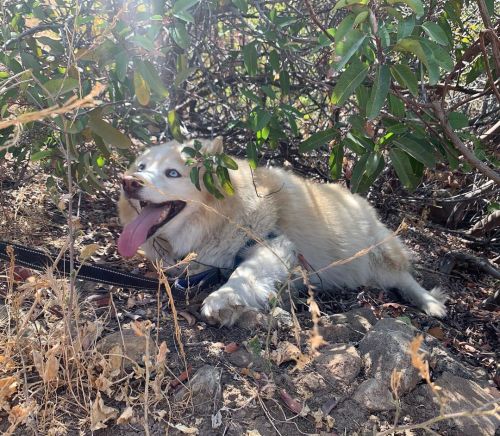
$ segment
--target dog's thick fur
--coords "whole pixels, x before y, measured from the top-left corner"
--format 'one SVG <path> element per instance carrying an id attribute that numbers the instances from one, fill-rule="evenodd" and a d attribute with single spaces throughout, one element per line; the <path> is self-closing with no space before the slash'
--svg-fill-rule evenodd
<path id="1" fill-rule="evenodd" d="M 276 283 L 287 280 L 299 253 L 318 274 L 310 274 L 312 283 L 327 289 L 334 287 L 356 288 L 364 285 L 398 289 L 405 298 L 430 315 L 441 317 L 445 315 L 443 297 L 438 288 L 429 293 L 419 285 L 409 273 L 410 263 L 409 257 L 401 242 L 379 221 L 374 210 L 367 201 L 338 185 L 313 183 L 276 168 L 259 168 L 252 174 L 246 162 L 237 160 L 239 170 L 229 172 L 236 193 L 218 201 L 204 189 L 198 191 L 189 178 L 190 167 L 186 166 L 181 151 L 187 144 L 169 143 L 152 147 L 138 158 L 126 174 L 141 181 L 142 186 L 132 200 L 123 191 L 119 203 L 120 216 L 123 226 L 137 218 L 140 207 L 138 199 L 156 204 L 176 200 L 186 201 L 186 205 L 180 213 L 156 231 L 141 247 L 150 259 L 161 257 L 168 264 L 194 251 L 200 264 L 232 269 L 236 256 L 251 236 L 260 242 L 246 250 L 243 261 L 230 276 L 224 285 L 205 299 L 201 313 L 211 324 L 232 325 L 245 310 L 265 309 L 275 292 Z M 222 138 L 212 141 L 203 140 L 203 151 L 213 153 L 222 152 Z M 351 257 L 370 247 L 369 251 L 349 261 L 331 266 L 333 262 Z M 176 169 L 182 177 L 168 178 L 164 172 L 169 169 Z M 166 240 L 169 247 L 164 251 L 157 248 L 163 245 Z M 266 239 L 270 232 L 278 233 L 278 237 Z"/>

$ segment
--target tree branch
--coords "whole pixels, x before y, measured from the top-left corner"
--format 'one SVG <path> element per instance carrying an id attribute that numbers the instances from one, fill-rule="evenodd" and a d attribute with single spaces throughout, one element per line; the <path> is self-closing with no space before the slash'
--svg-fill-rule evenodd
<path id="1" fill-rule="evenodd" d="M 487 177 L 491 179 L 496 183 L 500 185 L 500 175 L 475 156 L 462 141 L 454 131 L 447 118 L 442 106 L 442 102 L 436 101 L 433 104 L 434 111 L 444 131 L 455 147 L 463 155 L 466 160 L 480 172 Z"/>

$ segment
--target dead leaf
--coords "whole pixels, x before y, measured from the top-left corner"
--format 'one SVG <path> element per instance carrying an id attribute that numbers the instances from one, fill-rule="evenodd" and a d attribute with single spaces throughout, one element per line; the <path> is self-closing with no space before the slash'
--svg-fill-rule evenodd
<path id="1" fill-rule="evenodd" d="M 182 372 L 177 378 L 172 380 L 170 383 L 170 387 L 173 388 L 177 387 L 178 386 L 189 378 L 190 374 L 192 371 L 192 367 L 193 366 L 189 365 L 186 371 Z"/>
<path id="2" fill-rule="evenodd" d="M 132 323 L 131 322 L 131 327 L 134 332 L 136 336 L 143 337 L 145 336 L 144 328 L 144 324 L 142 322 L 136 321 Z"/>
<path id="3" fill-rule="evenodd" d="M 117 424 L 122 425 L 130 423 L 130 422 L 133 417 L 133 408 L 130 406 L 128 406 L 117 419 Z"/>
<path id="4" fill-rule="evenodd" d="M 111 373 L 119 373 L 121 370 L 123 359 L 123 349 L 121 345 L 117 344 L 112 347 L 109 351 L 108 363 L 111 371 Z"/>
<path id="5" fill-rule="evenodd" d="M 103 401 L 100 392 L 98 392 L 95 400 L 92 405 L 91 412 L 91 431 L 95 431 L 101 429 L 107 428 L 107 425 L 105 424 L 108 420 L 116 418 L 118 414 L 118 410 L 114 408 L 106 406 Z"/>
<path id="6" fill-rule="evenodd" d="M 41 353 L 37 350 L 32 350 L 32 352 L 33 362 L 37 371 L 42 378 L 43 378 L 44 370 L 44 366 L 43 357 Z"/>
<path id="7" fill-rule="evenodd" d="M 13 424 L 19 424 L 25 421 L 28 416 L 33 409 L 34 408 L 33 406 L 19 404 L 12 407 L 8 418 L 10 423 Z"/>
<path id="8" fill-rule="evenodd" d="M 225 345 L 224 350 L 225 353 L 233 353 L 240 349 L 240 345 L 239 344 L 235 342 L 232 342 Z"/>
<path id="9" fill-rule="evenodd" d="M 43 375 L 43 379 L 45 383 L 48 383 L 57 379 L 57 377 L 59 369 L 59 359 L 54 355 L 52 355 L 47 358 L 47 360 L 45 364 L 45 369 Z"/>
<path id="10" fill-rule="evenodd" d="M 162 364 L 165 363 L 166 359 L 166 356 L 169 351 L 169 350 L 165 341 L 164 341 L 160 344 L 159 349 L 159 350 L 156 357 L 156 364 L 157 366 Z"/>
<path id="11" fill-rule="evenodd" d="M 439 340 L 444 340 L 445 336 L 445 334 L 442 328 L 438 326 L 437 327 L 433 327 L 428 330 L 427 333 Z"/>
<path id="12" fill-rule="evenodd" d="M 18 383 L 17 378 L 13 376 L 9 376 L 4 378 L 0 379 L 0 406 L 3 407 L 4 403 L 17 391 Z"/>
<path id="13" fill-rule="evenodd" d="M 286 362 L 292 361 L 297 361 L 300 357 L 302 353 L 299 348 L 295 345 L 287 341 L 279 342 L 277 349 L 271 353 L 271 360 L 275 362 L 278 366 Z"/>
<path id="14" fill-rule="evenodd" d="M 82 248 L 79 258 L 80 262 L 84 262 L 89 258 L 100 248 L 98 244 L 90 244 Z"/>
<path id="15" fill-rule="evenodd" d="M 170 424 L 172 427 L 178 430 L 184 434 L 189 434 L 194 435 L 198 434 L 199 430 L 195 427 L 189 427 L 182 424 L 176 424 L 174 425 Z"/>
<path id="16" fill-rule="evenodd" d="M 100 374 L 94 381 L 94 386 L 100 391 L 104 392 L 108 395 L 112 394 L 111 393 L 110 388 L 113 382 L 103 375 L 105 374 Z"/>
<path id="17" fill-rule="evenodd" d="M 281 398 L 289 409 L 294 413 L 298 415 L 301 414 L 301 413 L 303 409 L 303 405 L 298 400 L 294 399 L 287 393 L 285 389 L 280 390 L 280 396 Z"/>

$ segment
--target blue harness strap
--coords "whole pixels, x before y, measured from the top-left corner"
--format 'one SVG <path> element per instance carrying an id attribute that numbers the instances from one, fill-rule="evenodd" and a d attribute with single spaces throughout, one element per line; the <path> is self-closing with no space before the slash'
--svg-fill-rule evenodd
<path id="1" fill-rule="evenodd" d="M 235 257 L 235 259 L 233 267 L 235 270 L 244 260 L 245 256 L 244 256 L 246 251 L 253 246 L 257 244 L 257 241 L 254 239 L 248 239 L 244 246 L 238 251 Z M 279 234 L 273 231 L 271 231 L 262 239 L 267 240 L 276 239 L 279 235 Z"/>

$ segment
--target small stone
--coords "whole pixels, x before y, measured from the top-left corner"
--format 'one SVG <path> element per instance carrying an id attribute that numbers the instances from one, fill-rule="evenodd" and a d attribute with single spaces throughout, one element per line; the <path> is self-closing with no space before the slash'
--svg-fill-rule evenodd
<path id="1" fill-rule="evenodd" d="M 396 406 L 391 393 L 387 386 L 382 381 L 375 379 L 367 379 L 358 388 L 352 398 L 371 412 L 378 411 L 384 411 L 395 410 Z"/>
<path id="2" fill-rule="evenodd" d="M 354 346 L 342 344 L 335 344 L 332 346 L 321 350 L 321 354 L 315 361 L 318 372 L 327 380 L 335 379 L 344 383 L 349 384 L 356 378 L 360 371 L 362 366 L 362 360 Z"/>
<path id="3" fill-rule="evenodd" d="M 241 349 L 229 354 L 227 357 L 228 361 L 234 365 L 241 368 L 246 368 L 250 366 L 253 360 L 253 357 L 251 353 L 243 349 Z"/>
<path id="4" fill-rule="evenodd" d="M 192 404 L 195 414 L 208 415 L 212 415 L 215 411 L 222 397 L 221 382 L 221 370 L 215 367 L 209 365 L 205 365 L 199 369 L 188 383 L 178 392 L 174 396 L 175 401 Z"/>
<path id="5" fill-rule="evenodd" d="M 279 328 L 286 329 L 292 329 L 294 325 L 293 322 L 292 318 L 290 313 L 283 309 L 279 307 L 275 307 L 270 313 L 270 315 L 273 319 L 277 321 L 278 325 Z"/>
<path id="6" fill-rule="evenodd" d="M 444 413 L 454 413 L 473 410 L 495 400 L 495 398 L 479 385 L 471 380 L 456 376 L 448 372 L 444 372 L 441 377 L 436 380 L 436 384 L 441 388 L 440 395 L 444 400 Z M 499 414 L 487 416 L 470 416 L 460 419 L 455 419 L 454 423 L 462 435 L 479 436 L 493 436 L 500 425 L 500 419 Z M 493 408 L 493 404 L 489 409 Z"/>
<path id="7" fill-rule="evenodd" d="M 356 342 L 360 341 L 363 337 L 372 327 L 377 321 L 371 310 L 368 308 L 359 308 L 340 314 L 336 314 L 321 320 L 323 325 L 320 328 L 320 333 L 326 341 L 334 343 L 343 343 Z"/>
<path id="8" fill-rule="evenodd" d="M 112 349 L 114 354 L 117 346 L 118 346 L 124 356 L 123 363 L 125 371 L 131 368 L 135 362 L 140 365 L 144 365 L 143 357 L 146 352 L 146 336 L 138 336 L 131 330 L 122 330 L 106 336 L 99 341 L 97 345 L 98 351 L 104 355 L 109 354 Z M 153 344 L 150 341 L 150 350 L 154 350 Z"/>
<path id="9" fill-rule="evenodd" d="M 402 395 L 414 389 L 417 384 L 421 379 L 417 369 L 412 366 L 409 351 L 409 345 L 417 333 L 416 329 L 400 321 L 390 318 L 379 320 L 375 325 L 367 334 L 359 344 L 359 351 L 363 358 L 365 364 L 367 375 L 381 381 L 389 388 L 392 371 L 397 369 L 401 374 L 401 379 L 398 393 Z M 428 351 L 427 347 L 424 343 L 421 347 L 421 351 Z"/>

